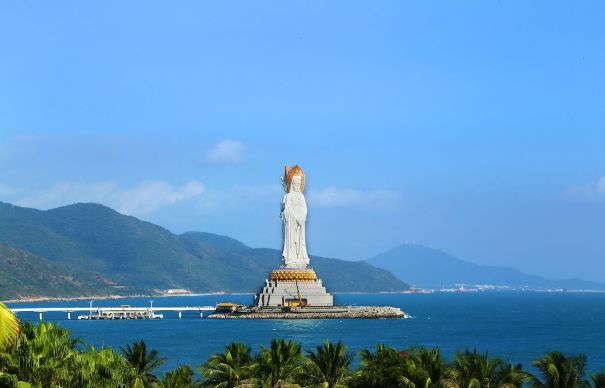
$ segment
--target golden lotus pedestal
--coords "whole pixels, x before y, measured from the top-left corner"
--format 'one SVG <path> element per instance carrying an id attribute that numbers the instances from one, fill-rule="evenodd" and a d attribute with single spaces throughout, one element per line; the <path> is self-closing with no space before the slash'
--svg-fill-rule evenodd
<path id="1" fill-rule="evenodd" d="M 288 269 L 280 268 L 272 271 L 270 275 L 270 280 L 275 281 L 286 281 L 311 282 L 317 280 L 317 275 L 313 269 Z"/>
<path id="2" fill-rule="evenodd" d="M 322 284 L 322 280 L 318 278 L 316 272 L 311 268 L 300 269 L 294 268 L 286 268 L 282 267 L 272 271 L 269 276 L 260 292 L 256 296 L 256 305 L 260 307 L 292 307 L 301 305 L 304 306 L 333 306 L 333 296 L 327 292 L 325 288 Z"/>

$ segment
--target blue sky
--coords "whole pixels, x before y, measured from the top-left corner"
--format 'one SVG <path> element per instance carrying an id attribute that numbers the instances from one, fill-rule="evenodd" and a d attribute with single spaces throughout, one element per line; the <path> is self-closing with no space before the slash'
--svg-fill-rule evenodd
<path id="1" fill-rule="evenodd" d="M 178 232 L 201 230 L 231 235 L 252 246 L 280 247 L 279 203 L 282 195 L 279 180 L 284 164 L 299 163 L 308 173 L 309 247 L 311 254 L 357 259 L 366 258 L 409 240 L 428 245 L 478 263 L 507 266 L 551 277 L 581 277 L 605 282 L 605 12 L 603 2 L 548 2 L 544 1 L 406 2 L 153 2 L 3 2 L 0 6 L 0 200 L 43 209 L 80 201 L 97 201 Z"/>

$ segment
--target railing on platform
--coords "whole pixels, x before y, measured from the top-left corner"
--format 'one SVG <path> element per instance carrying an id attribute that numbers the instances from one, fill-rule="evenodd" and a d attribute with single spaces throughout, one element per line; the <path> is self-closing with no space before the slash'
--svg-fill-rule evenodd
<path id="1" fill-rule="evenodd" d="M 124 315 L 127 313 L 144 313 L 153 316 L 157 312 L 168 312 L 173 311 L 177 313 L 179 319 L 181 319 L 184 312 L 198 312 L 203 319 L 204 312 L 216 311 L 214 306 L 183 306 L 161 307 L 137 307 L 125 306 L 111 307 L 37 307 L 15 308 L 10 309 L 16 313 L 38 313 L 40 321 L 44 319 L 44 313 L 55 312 L 63 312 L 67 313 L 67 319 L 71 319 L 71 312 L 88 312 L 90 317 L 96 314 L 100 316 L 119 313 Z"/>

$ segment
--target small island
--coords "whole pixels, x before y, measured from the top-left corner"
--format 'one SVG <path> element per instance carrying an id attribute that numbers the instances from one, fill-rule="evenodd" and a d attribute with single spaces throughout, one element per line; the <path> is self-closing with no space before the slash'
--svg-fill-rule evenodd
<path id="1" fill-rule="evenodd" d="M 312 307 L 288 309 L 270 308 L 254 308 L 250 309 L 244 306 L 243 305 L 231 312 L 216 312 L 208 316 L 208 318 L 221 319 L 367 319 L 390 318 L 407 318 L 409 316 L 399 308 L 387 306 L 335 306 L 323 308 L 312 308 Z"/>
<path id="2" fill-rule="evenodd" d="M 332 319 L 355 318 L 367 319 L 386 318 L 404 318 L 408 316 L 399 308 L 387 306 L 334 306 L 333 295 L 328 292 L 312 267 L 306 245 L 306 227 L 307 209 L 305 197 L 303 193 L 306 180 L 305 173 L 299 165 L 285 167 L 283 182 L 285 193 L 282 203 L 283 245 L 281 266 L 271 271 L 270 275 L 254 298 L 254 303 L 250 306 L 237 305 L 229 302 L 219 303 L 215 312 L 208 317 L 219 319 Z"/>

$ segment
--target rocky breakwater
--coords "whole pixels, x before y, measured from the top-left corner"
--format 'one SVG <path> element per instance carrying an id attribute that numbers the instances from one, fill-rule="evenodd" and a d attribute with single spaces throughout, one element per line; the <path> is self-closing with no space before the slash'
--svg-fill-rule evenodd
<path id="1" fill-rule="evenodd" d="M 340 306 L 331 308 L 304 308 L 299 310 L 283 311 L 274 309 L 268 310 L 238 311 L 231 313 L 212 313 L 208 318 L 221 319 L 350 319 L 404 318 L 408 316 L 400 309 L 395 307 L 385 306 Z"/>

